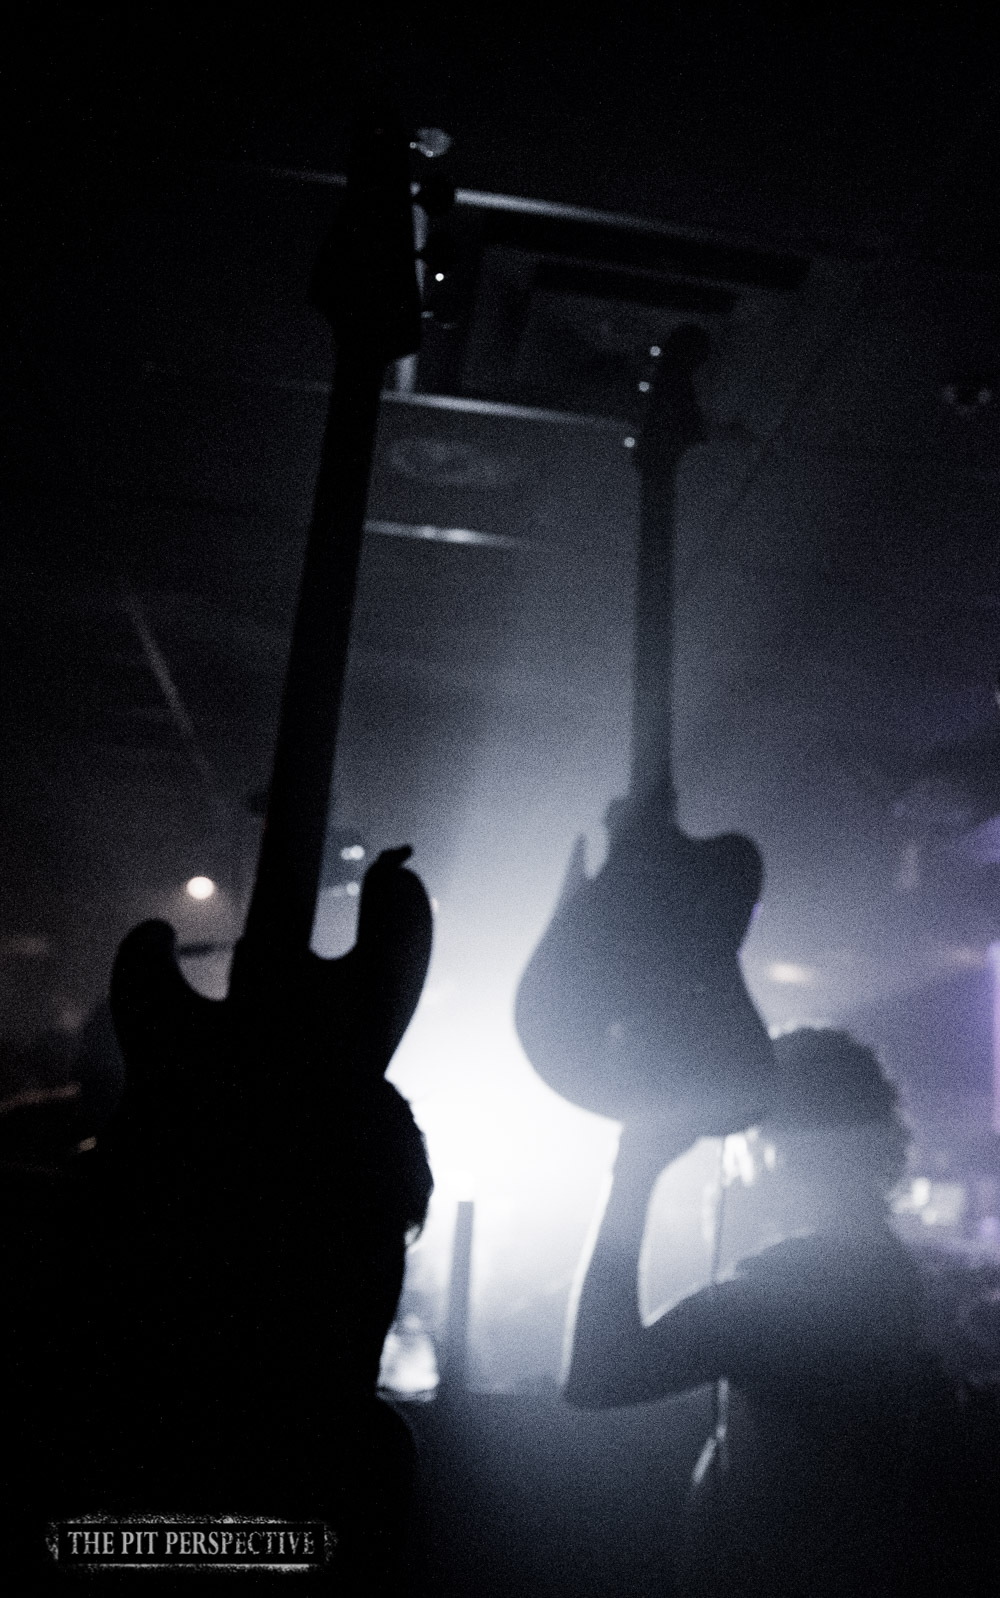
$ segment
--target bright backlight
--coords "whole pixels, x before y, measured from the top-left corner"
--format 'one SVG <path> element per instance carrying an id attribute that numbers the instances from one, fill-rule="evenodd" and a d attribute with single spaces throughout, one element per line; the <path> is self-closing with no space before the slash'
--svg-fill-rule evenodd
<path id="1" fill-rule="evenodd" d="M 768 966 L 767 973 L 771 980 L 779 984 L 809 986 L 814 981 L 814 973 L 809 967 L 790 962 L 774 962 Z"/>
<path id="2" fill-rule="evenodd" d="M 185 886 L 185 892 L 192 898 L 199 901 L 208 900 L 216 891 L 216 885 L 211 879 L 205 876 L 195 876 L 188 880 Z"/>

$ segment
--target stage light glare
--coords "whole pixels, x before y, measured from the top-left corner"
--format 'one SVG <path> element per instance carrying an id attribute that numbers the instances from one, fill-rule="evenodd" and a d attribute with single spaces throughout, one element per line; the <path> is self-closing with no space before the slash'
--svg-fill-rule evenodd
<path id="1" fill-rule="evenodd" d="M 767 968 L 767 974 L 772 981 L 784 985 L 797 985 L 802 986 L 811 985 L 814 980 L 814 973 L 810 968 L 796 963 L 779 961 L 771 963 Z"/>
<path id="2" fill-rule="evenodd" d="M 729 1186 L 738 1181 L 744 1186 L 753 1185 L 755 1175 L 754 1164 L 749 1142 L 745 1134 L 729 1134 L 724 1140 L 722 1154 L 722 1178 L 724 1185 Z"/>
<path id="3" fill-rule="evenodd" d="M 206 876 L 198 875 L 189 879 L 185 885 L 185 893 L 197 901 L 205 901 L 214 895 L 216 891 L 216 884 Z"/>
<path id="4" fill-rule="evenodd" d="M 444 1173 L 443 1187 L 447 1188 L 458 1202 L 467 1202 L 474 1201 L 476 1194 L 476 1176 L 471 1168 L 458 1166 L 452 1168 Z"/>
<path id="5" fill-rule="evenodd" d="M 433 1342 L 418 1316 L 409 1313 L 388 1332 L 382 1353 L 378 1384 L 380 1389 L 398 1398 L 427 1402 L 434 1397 L 439 1384 L 439 1371 Z"/>

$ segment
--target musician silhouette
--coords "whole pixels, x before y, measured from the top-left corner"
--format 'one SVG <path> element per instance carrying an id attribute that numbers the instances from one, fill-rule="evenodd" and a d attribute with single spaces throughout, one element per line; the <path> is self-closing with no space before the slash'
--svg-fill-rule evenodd
<path id="1" fill-rule="evenodd" d="M 270 1036 L 260 1042 L 273 1077 L 270 1116 L 279 1132 L 286 1131 L 282 1071 L 301 1051 L 313 1051 L 318 1100 L 294 1111 L 297 1137 L 245 1159 L 240 1138 L 214 1140 L 186 1205 L 159 1207 L 156 1123 L 138 1123 L 123 1162 L 106 1124 L 74 1126 L 74 1138 L 96 1132 L 97 1150 L 62 1140 L 42 1169 L 0 1171 L 7 1224 L 0 1256 L 11 1298 L 7 1329 L 13 1357 L 7 1371 L 4 1505 L 0 1522 L 26 1590 L 48 1590 L 66 1576 L 46 1560 L 45 1524 L 70 1514 L 253 1515 L 325 1522 L 336 1536 L 332 1568 L 297 1579 L 296 1588 L 373 1596 L 397 1590 L 415 1450 L 407 1426 L 375 1393 L 381 1350 L 400 1296 L 407 1243 L 424 1221 L 433 1184 L 424 1142 L 406 1101 L 358 1049 L 345 1061 L 319 1030 L 288 1027 L 282 1053 Z M 105 1005 L 87 1026 L 74 1073 L 87 1084 L 121 1080 L 121 1062 Z M 413 877 L 392 927 L 401 944 L 430 916 L 422 887 Z M 198 1573 L 198 1590 L 238 1588 L 246 1576 Z M 394 968 L 381 940 L 382 974 Z M 92 1114 L 101 1094 L 84 1095 Z"/>
<path id="2" fill-rule="evenodd" d="M 984 1590 L 986 1549 L 975 1544 L 975 1519 L 955 1402 L 923 1331 L 919 1268 L 888 1225 L 887 1196 L 905 1168 L 907 1135 L 895 1091 L 872 1053 L 838 1030 L 804 1029 L 777 1040 L 778 1100 L 767 1123 L 751 1135 L 757 1179 L 746 1191 L 765 1226 L 775 1198 L 794 1216 L 794 1235 L 744 1259 L 732 1275 L 684 1299 L 646 1325 L 638 1303 L 638 1265 L 648 1201 L 659 1172 L 699 1137 L 698 1112 L 689 1110 L 668 1121 L 624 1126 L 611 1192 L 579 1294 L 565 1397 L 574 1406 L 594 1408 L 647 1402 L 723 1379 L 731 1387 L 726 1437 L 693 1499 L 678 1557 L 678 1593 L 792 1594 L 805 1598 Z"/>

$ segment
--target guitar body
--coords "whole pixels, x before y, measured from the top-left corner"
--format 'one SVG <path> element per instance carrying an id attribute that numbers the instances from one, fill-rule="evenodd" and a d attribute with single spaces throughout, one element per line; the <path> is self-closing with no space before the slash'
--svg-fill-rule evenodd
<path id="1" fill-rule="evenodd" d="M 415 263 L 409 138 L 380 112 L 360 122 L 337 229 L 314 274 L 311 298 L 332 324 L 337 358 L 287 668 L 257 874 L 225 1001 L 210 1001 L 190 989 L 177 964 L 175 932 L 162 921 L 146 921 L 124 938 L 113 968 L 109 1003 L 126 1068 L 126 1086 L 111 1127 L 89 1162 L 99 1244 L 85 1292 L 92 1381 L 81 1402 L 79 1479 L 90 1481 L 96 1508 L 146 1509 L 149 1505 L 325 1520 L 337 1530 L 335 1586 L 346 1594 L 388 1591 L 402 1535 L 412 1450 L 375 1397 L 381 1349 L 401 1292 L 407 1236 L 424 1218 L 432 1184 L 424 1143 L 408 1105 L 384 1075 L 419 1001 L 431 951 L 431 908 L 405 847 L 381 853 L 364 876 L 355 946 L 339 960 L 322 960 L 309 947 L 322 861 L 381 388 L 387 364 L 419 348 L 421 313 Z"/>
<path id="2" fill-rule="evenodd" d="M 178 1153 L 192 1138 L 214 1148 L 218 1128 L 212 1125 L 217 1102 L 227 1119 L 239 1110 L 255 1124 L 259 1137 L 277 1142 L 275 1123 L 289 1117 L 314 1117 L 350 1083 L 353 1091 L 369 1091 L 382 1079 L 418 1003 L 431 954 L 431 907 L 420 879 L 402 865 L 407 849 L 383 853 L 364 876 L 355 946 L 340 959 L 324 960 L 307 949 L 282 950 L 243 939 L 235 952 L 229 992 L 224 1001 L 208 1000 L 190 987 L 177 965 L 175 931 L 164 921 L 143 922 L 122 941 L 113 967 L 110 998 L 118 1039 L 130 1069 L 108 1144 L 122 1161 L 133 1148 L 146 1164 L 157 1164 L 161 1147 L 166 1168 L 179 1169 Z M 235 1057 L 244 1062 L 237 1074 L 228 1070 Z M 260 1080 L 250 1065 L 267 1062 Z"/>
<path id="3" fill-rule="evenodd" d="M 132 1499 L 138 1460 L 150 1502 L 168 1501 L 182 1491 L 209 1505 L 345 1521 L 337 1497 L 352 1492 L 352 1450 L 367 1445 L 381 1347 L 402 1287 L 407 1229 L 420 1217 L 431 1187 L 423 1143 L 405 1101 L 383 1075 L 419 1001 L 431 950 L 431 910 L 424 888 L 398 849 L 379 856 L 364 878 L 355 948 L 337 960 L 239 944 L 227 999 L 211 1001 L 191 990 L 176 964 L 174 930 L 159 920 L 136 926 L 120 947 L 112 975 L 111 1002 L 118 1037 L 129 1067 L 125 1094 L 97 1157 L 105 1171 L 108 1302 L 138 1308 L 134 1322 L 115 1313 L 99 1330 L 109 1367 L 101 1392 L 101 1428 L 113 1440 L 104 1487 L 121 1503 Z M 378 1535 L 371 1505 L 354 1504 L 349 1515 L 361 1540 Z"/>
<path id="4" fill-rule="evenodd" d="M 517 997 L 515 1025 L 538 1074 L 554 1090 L 585 1109 L 622 1121 L 695 1107 L 706 1135 L 720 1135 L 751 1124 L 764 1109 L 771 1066 L 771 1042 L 746 992 L 737 955 L 761 887 L 761 861 L 754 844 L 737 834 L 696 841 L 668 824 L 653 837 L 648 826 L 615 839 L 602 870 L 591 880 L 582 871 L 582 846 L 577 846 L 560 902 L 523 975 Z"/>
<path id="5" fill-rule="evenodd" d="M 642 481 L 636 617 L 632 771 L 629 797 L 614 806 L 608 860 L 593 880 L 586 877 L 580 840 L 550 925 L 528 963 L 517 992 L 515 1016 L 519 1037 L 535 1070 L 556 1092 L 582 1108 L 623 1121 L 682 1110 L 710 1136 L 732 1133 L 757 1121 L 766 1107 L 773 1066 L 770 1039 L 745 989 L 737 955 L 763 884 L 762 861 L 755 844 L 735 833 L 704 841 L 687 837 L 674 822 L 675 800 L 670 769 L 671 720 L 670 685 L 673 620 L 673 505 L 676 469 L 685 451 L 705 438 L 692 377 L 709 352 L 706 337 L 699 327 L 681 327 L 650 353 L 663 359 L 649 390 L 649 408 L 638 460 Z"/>

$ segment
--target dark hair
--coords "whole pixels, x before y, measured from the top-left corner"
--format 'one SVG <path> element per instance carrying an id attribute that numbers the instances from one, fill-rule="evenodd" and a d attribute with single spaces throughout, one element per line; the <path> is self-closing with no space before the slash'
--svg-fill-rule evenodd
<path id="1" fill-rule="evenodd" d="M 425 1223 L 434 1184 L 428 1159 L 425 1138 L 413 1117 L 408 1102 L 399 1094 L 399 1155 L 396 1173 L 396 1201 L 405 1232 L 411 1239 L 421 1232 Z"/>
<path id="2" fill-rule="evenodd" d="M 777 1080 L 776 1097 L 764 1120 L 776 1130 L 809 1130 L 861 1124 L 892 1117 L 899 1105 L 899 1092 L 885 1075 L 874 1053 L 843 1031 L 830 1028 L 803 1027 L 779 1036 L 773 1041 Z"/>
<path id="3" fill-rule="evenodd" d="M 418 1234 L 425 1222 L 434 1185 L 424 1139 L 406 1099 L 388 1081 L 380 1080 L 375 1088 L 352 1107 L 354 1126 L 353 1179 L 364 1194 L 368 1214 L 399 1235 Z"/>
<path id="4" fill-rule="evenodd" d="M 782 1142 L 798 1133 L 851 1128 L 867 1130 L 865 1164 L 879 1187 L 887 1192 L 904 1173 L 910 1134 L 902 1114 L 898 1089 L 886 1076 L 875 1054 L 842 1030 L 806 1027 L 779 1036 L 773 1041 L 778 1083 L 773 1104 L 763 1119 L 763 1130 Z"/>

